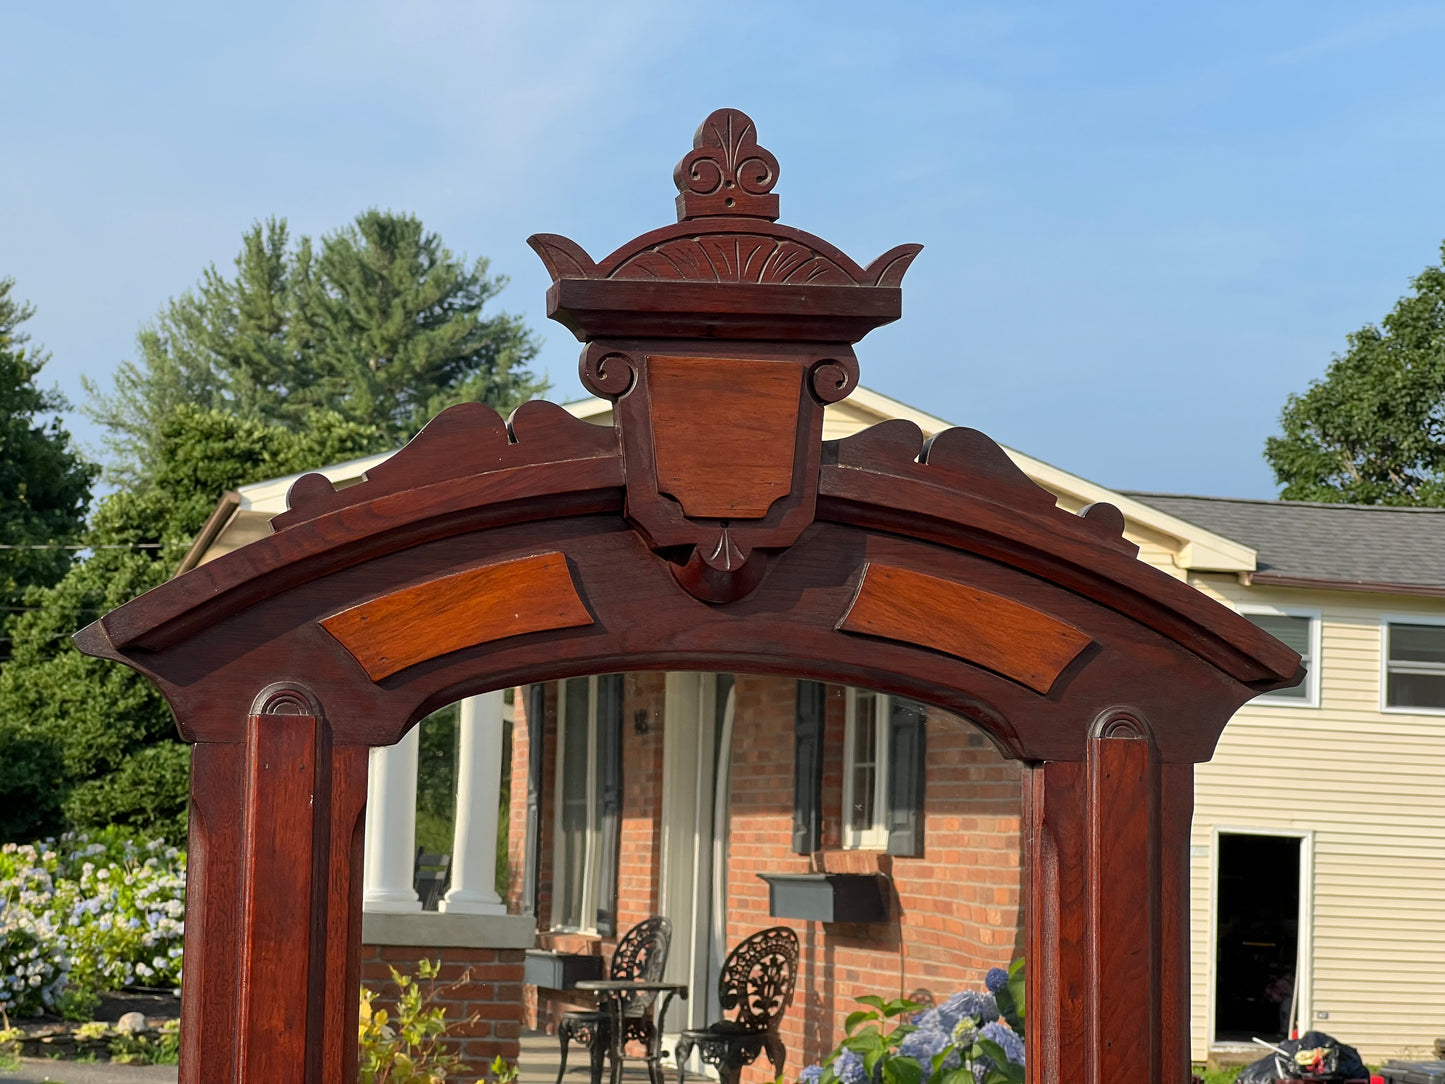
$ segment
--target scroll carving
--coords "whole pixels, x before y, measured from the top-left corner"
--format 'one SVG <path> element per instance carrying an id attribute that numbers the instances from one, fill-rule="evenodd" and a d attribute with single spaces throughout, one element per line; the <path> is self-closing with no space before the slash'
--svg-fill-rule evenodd
<path id="1" fill-rule="evenodd" d="M 585 354 L 580 369 L 580 378 L 585 387 L 600 397 L 617 398 L 626 394 L 632 387 L 637 375 L 638 363 L 627 354 L 619 351 L 609 351 L 597 354 Z"/>
<path id="2" fill-rule="evenodd" d="M 824 404 L 838 402 L 845 398 L 857 387 L 859 375 L 857 360 L 851 357 L 844 359 L 827 359 L 814 364 L 809 373 L 809 385 L 814 395 Z"/>
<path id="3" fill-rule="evenodd" d="M 677 200 L 679 220 L 718 215 L 749 215 L 774 220 L 779 214 L 778 196 L 771 194 L 778 178 L 779 168 L 776 158 L 758 144 L 756 128 L 750 117 L 736 109 L 720 109 L 709 115 L 694 135 L 694 149 L 681 160 L 673 173 L 679 193 Z"/>

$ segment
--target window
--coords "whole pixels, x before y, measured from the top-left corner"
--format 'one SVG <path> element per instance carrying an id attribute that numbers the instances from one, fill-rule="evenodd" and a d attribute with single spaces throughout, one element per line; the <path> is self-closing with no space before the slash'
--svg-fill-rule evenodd
<path id="1" fill-rule="evenodd" d="M 892 854 L 915 855 L 922 854 L 925 728 L 926 710 L 919 703 L 866 690 L 848 689 L 844 757 L 842 840 L 844 848 L 888 850 Z"/>
<path id="2" fill-rule="evenodd" d="M 557 684 L 557 742 L 555 792 L 555 841 L 553 847 L 553 890 L 551 926 L 557 930 L 615 932 L 617 846 L 621 807 L 621 750 L 622 682 L 619 675 L 568 679 Z"/>
<path id="3" fill-rule="evenodd" d="M 844 819 L 843 827 L 844 843 L 847 847 L 883 849 L 887 841 L 887 826 L 880 814 L 886 806 L 887 753 L 886 730 L 882 723 L 887 717 L 888 698 L 873 691 L 849 689 L 845 736 Z"/>
<path id="4" fill-rule="evenodd" d="M 1320 615 L 1318 611 L 1267 607 L 1241 607 L 1241 613 L 1250 621 L 1300 654 L 1307 675 L 1300 685 L 1263 694 L 1255 698 L 1255 703 L 1286 704 L 1316 708 L 1320 701 L 1319 659 L 1320 651 Z"/>
<path id="5" fill-rule="evenodd" d="M 1385 626 L 1384 649 L 1384 708 L 1388 710 L 1436 712 L 1445 711 L 1445 623 L 1427 623 L 1421 619 L 1387 619 Z"/>

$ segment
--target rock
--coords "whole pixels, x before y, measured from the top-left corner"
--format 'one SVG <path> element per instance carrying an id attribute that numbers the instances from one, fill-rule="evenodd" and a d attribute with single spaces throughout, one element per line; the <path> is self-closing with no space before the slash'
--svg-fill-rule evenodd
<path id="1" fill-rule="evenodd" d="M 133 1011 L 123 1014 L 115 1024 L 115 1030 L 122 1034 L 133 1035 L 146 1031 L 148 1027 L 145 1016 L 139 1012 Z"/>

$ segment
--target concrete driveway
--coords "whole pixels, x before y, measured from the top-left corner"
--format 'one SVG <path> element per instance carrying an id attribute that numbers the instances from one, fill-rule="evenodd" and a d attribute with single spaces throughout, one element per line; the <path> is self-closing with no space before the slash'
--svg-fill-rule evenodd
<path id="1" fill-rule="evenodd" d="M 100 1062 L 84 1062 L 23 1058 L 16 1069 L 0 1070 L 0 1084 L 129 1084 L 175 1084 L 178 1078 L 177 1066 L 133 1066 Z"/>

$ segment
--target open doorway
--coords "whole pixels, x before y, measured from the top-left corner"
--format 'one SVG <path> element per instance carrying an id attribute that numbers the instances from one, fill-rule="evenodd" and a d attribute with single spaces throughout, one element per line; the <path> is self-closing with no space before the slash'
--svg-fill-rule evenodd
<path id="1" fill-rule="evenodd" d="M 1213 1040 L 1217 1044 L 1247 1043 L 1256 1037 L 1272 1042 L 1289 1037 L 1293 1023 L 1307 1019 L 1302 999 L 1307 990 L 1308 944 L 1302 916 L 1306 915 L 1308 858 L 1305 836 L 1301 835 L 1219 830 L 1217 837 Z"/>

